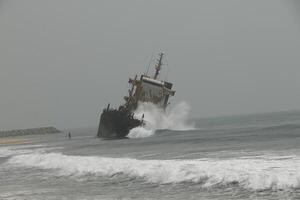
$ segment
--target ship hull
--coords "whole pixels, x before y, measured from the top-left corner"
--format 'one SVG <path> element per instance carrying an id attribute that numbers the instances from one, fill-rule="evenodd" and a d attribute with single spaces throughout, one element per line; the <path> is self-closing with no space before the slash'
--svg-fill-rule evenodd
<path id="1" fill-rule="evenodd" d="M 116 139 L 121 138 L 126 138 L 126 137 L 131 129 L 142 125 L 143 124 L 142 120 L 135 119 L 132 114 L 128 112 L 124 112 L 117 110 L 107 110 L 105 109 L 101 115 L 100 118 L 99 126 L 97 136 L 101 138 L 107 138 L 111 139 L 116 138 Z"/>

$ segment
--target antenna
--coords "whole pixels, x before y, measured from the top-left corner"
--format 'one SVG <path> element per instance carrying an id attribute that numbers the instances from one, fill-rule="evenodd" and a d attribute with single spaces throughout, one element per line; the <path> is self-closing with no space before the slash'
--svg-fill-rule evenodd
<path id="1" fill-rule="evenodd" d="M 150 59 L 147 69 L 147 70 L 145 74 L 146 75 L 148 75 L 150 66 L 153 59 L 153 52 Z"/>
<path id="2" fill-rule="evenodd" d="M 164 56 L 164 53 L 160 53 L 159 56 L 159 60 L 158 58 L 157 63 L 155 67 L 156 71 L 154 77 L 155 80 L 159 74 L 159 73 L 161 69 L 163 56 Z"/>

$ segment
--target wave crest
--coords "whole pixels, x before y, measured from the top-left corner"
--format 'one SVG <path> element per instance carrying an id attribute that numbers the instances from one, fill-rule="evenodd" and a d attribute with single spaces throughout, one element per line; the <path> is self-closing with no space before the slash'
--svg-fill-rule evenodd
<path id="1" fill-rule="evenodd" d="M 59 153 L 34 153 L 32 154 L 18 155 L 14 156 L 8 160 L 9 164 L 17 166 L 37 167 L 45 169 L 56 169 L 60 171 L 62 175 L 68 175 L 82 176 L 90 174 L 110 176 L 117 174 L 125 174 L 126 176 L 143 178 L 148 182 L 162 184 L 189 182 L 200 184 L 204 187 L 209 187 L 232 184 L 237 184 L 241 187 L 249 189 L 259 190 L 264 189 L 277 189 L 300 188 L 300 158 L 296 157 L 289 157 L 288 159 L 272 158 L 265 159 L 259 158 L 240 158 L 221 160 L 208 159 L 188 160 L 140 160 L 128 158 L 111 158 L 92 156 L 85 157 L 83 156 L 70 156 Z"/>

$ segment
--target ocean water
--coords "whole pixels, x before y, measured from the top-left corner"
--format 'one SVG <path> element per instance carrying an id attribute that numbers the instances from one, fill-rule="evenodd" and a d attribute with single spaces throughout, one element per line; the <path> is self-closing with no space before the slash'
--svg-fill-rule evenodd
<path id="1" fill-rule="evenodd" d="M 116 140 L 105 140 L 96 138 L 96 128 L 91 128 L 71 130 L 72 138 L 68 139 L 64 134 L 60 134 L 26 137 L 33 143 L 18 145 L 0 145 L 0 199 L 132 199 L 211 199 L 215 200 L 234 199 L 246 200 L 261 199 L 300 199 L 300 112 L 286 112 L 251 115 L 188 120 L 189 107 L 184 102 L 175 107 L 166 114 L 162 114 L 150 105 L 142 105 L 137 112 L 137 116 L 144 112 L 148 126 L 132 130 L 128 139 Z"/>

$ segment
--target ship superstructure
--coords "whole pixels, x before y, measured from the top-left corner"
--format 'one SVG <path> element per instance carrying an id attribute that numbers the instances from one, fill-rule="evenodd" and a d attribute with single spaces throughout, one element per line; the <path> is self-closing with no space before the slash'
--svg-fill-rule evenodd
<path id="1" fill-rule="evenodd" d="M 129 95 L 124 97 L 125 101 L 126 101 L 125 106 L 131 108 L 129 109 L 135 110 L 137 107 L 138 102 L 150 102 L 156 105 L 161 108 L 166 109 L 168 102 L 170 96 L 174 96 L 175 92 L 172 89 L 173 84 L 169 82 L 160 80 L 157 79 L 161 69 L 163 56 L 164 55 L 162 52 L 160 55 L 159 53 L 159 58 L 157 63 L 155 66 L 155 73 L 153 77 L 151 77 L 146 74 L 140 76 L 138 80 L 138 78 L 137 74 L 134 79 L 129 78 L 129 83 L 132 87 L 129 91 Z"/>

